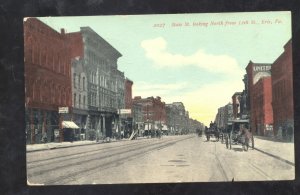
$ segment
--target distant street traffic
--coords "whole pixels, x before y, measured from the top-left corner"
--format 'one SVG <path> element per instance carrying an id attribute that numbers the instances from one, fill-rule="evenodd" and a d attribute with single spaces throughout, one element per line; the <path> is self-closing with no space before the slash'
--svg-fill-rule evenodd
<path id="1" fill-rule="evenodd" d="M 27 171 L 29 184 L 53 185 L 62 184 L 96 184 L 127 183 L 192 182 L 225 181 L 248 181 L 271 180 L 282 180 L 294 178 L 294 168 L 293 159 L 286 162 L 284 160 L 271 155 L 266 152 L 251 149 L 247 152 L 243 151 L 241 145 L 233 145 L 232 150 L 226 149 L 226 145 L 216 141 L 212 138 L 208 143 L 204 137 L 199 137 L 194 134 L 193 135 L 173 136 L 165 136 L 161 138 L 147 139 L 142 139 L 130 141 L 124 141 L 102 144 L 97 144 L 31 152 L 27 153 Z M 256 141 L 258 147 L 264 143 L 262 139 L 261 141 Z M 273 142 L 273 147 L 281 143 Z"/>

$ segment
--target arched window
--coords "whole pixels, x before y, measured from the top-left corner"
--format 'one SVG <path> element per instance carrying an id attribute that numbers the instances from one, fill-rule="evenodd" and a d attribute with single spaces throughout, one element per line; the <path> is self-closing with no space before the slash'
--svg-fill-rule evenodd
<path id="1" fill-rule="evenodd" d="M 58 73 L 61 73 L 61 65 L 60 60 L 61 62 L 60 56 L 59 54 L 57 59 L 58 59 L 57 65 L 58 67 Z"/>
<path id="2" fill-rule="evenodd" d="M 44 95 L 43 92 L 44 82 L 41 81 L 40 86 L 40 91 L 39 89 L 40 94 L 39 98 L 40 96 L 40 102 L 43 102 L 44 101 L 43 96 Z"/>
<path id="3" fill-rule="evenodd" d="M 52 83 L 52 87 L 51 90 L 52 90 L 51 97 L 53 105 L 55 102 L 55 97 L 56 93 L 55 95 L 56 90 L 55 89 L 55 85 L 56 84 Z"/>
<path id="4" fill-rule="evenodd" d="M 36 88 L 35 90 L 36 86 L 34 79 L 32 82 L 32 99 L 35 100 L 36 92 L 35 93 Z"/>
<path id="5" fill-rule="evenodd" d="M 66 61 L 62 60 L 63 74 L 66 75 L 66 71 L 65 62 Z"/>
<path id="6" fill-rule="evenodd" d="M 79 106 L 78 106 L 80 109 L 81 105 L 81 95 L 79 93 Z"/>
<path id="7" fill-rule="evenodd" d="M 79 74 L 78 77 L 78 81 L 79 89 L 81 89 L 81 74 Z"/>
<path id="8" fill-rule="evenodd" d="M 57 94 L 58 92 L 57 97 L 57 102 L 60 106 L 61 104 L 61 88 L 59 85 L 58 87 Z"/>
<path id="9" fill-rule="evenodd" d="M 55 53 L 52 49 L 52 57 L 51 55 L 52 59 L 52 70 L 55 71 L 56 71 L 55 68 Z"/>
<path id="10" fill-rule="evenodd" d="M 83 77 L 83 90 L 85 90 L 85 77 Z"/>
<path id="11" fill-rule="evenodd" d="M 87 97 L 83 96 L 83 108 L 86 108 L 86 98 Z"/>

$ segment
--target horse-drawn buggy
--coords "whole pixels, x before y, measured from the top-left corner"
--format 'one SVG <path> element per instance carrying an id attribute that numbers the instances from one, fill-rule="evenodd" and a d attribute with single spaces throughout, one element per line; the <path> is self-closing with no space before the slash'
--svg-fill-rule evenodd
<path id="1" fill-rule="evenodd" d="M 217 140 L 215 141 L 219 141 L 219 137 L 220 133 L 218 128 L 217 128 L 216 124 L 211 122 L 210 125 L 210 127 L 209 128 L 205 127 L 205 134 L 208 142 L 209 140 L 210 142 L 210 138 L 213 137 Z"/>
<path id="2" fill-rule="evenodd" d="M 249 129 L 249 120 L 247 119 L 235 119 L 237 120 L 232 120 L 228 122 L 226 130 L 225 137 L 226 148 L 228 148 L 232 149 L 232 145 L 236 145 L 241 144 L 243 148 L 243 150 L 247 151 L 250 146 L 253 150 L 254 148 L 254 139 L 253 135 Z"/>

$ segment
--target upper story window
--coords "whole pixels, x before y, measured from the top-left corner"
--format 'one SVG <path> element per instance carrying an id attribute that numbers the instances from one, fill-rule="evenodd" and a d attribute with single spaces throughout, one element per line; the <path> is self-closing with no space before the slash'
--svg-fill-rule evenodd
<path id="1" fill-rule="evenodd" d="M 79 109 L 81 106 L 81 95 L 79 93 Z"/>
<path id="2" fill-rule="evenodd" d="M 75 89 L 76 87 L 76 73 L 73 73 L 73 85 Z"/>
<path id="3" fill-rule="evenodd" d="M 81 87 L 81 77 L 79 73 L 78 80 L 79 90 Z"/>
<path id="4" fill-rule="evenodd" d="M 85 90 L 85 77 L 83 77 L 83 90 Z"/>

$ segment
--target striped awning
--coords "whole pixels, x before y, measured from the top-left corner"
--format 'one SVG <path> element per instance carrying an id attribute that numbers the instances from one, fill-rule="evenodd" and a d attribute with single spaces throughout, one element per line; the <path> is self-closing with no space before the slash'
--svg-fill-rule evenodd
<path id="1" fill-rule="evenodd" d="M 73 121 L 63 121 L 62 124 L 63 128 L 80 129 L 79 128 Z"/>

